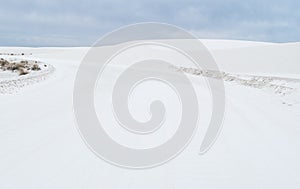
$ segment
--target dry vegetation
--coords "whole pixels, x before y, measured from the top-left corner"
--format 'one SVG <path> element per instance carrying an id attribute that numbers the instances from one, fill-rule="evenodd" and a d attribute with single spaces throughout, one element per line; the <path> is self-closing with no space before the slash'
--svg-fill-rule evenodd
<path id="1" fill-rule="evenodd" d="M 0 55 L 4 55 L 13 56 L 21 56 L 28 55 L 32 55 L 32 53 L 28 54 L 24 53 L 0 53 Z"/>
<path id="2" fill-rule="evenodd" d="M 31 72 L 32 71 L 37 71 L 41 70 L 41 69 L 38 64 L 37 61 L 31 62 L 25 60 L 18 62 L 11 62 L 2 58 L 0 60 L 0 70 L 5 71 L 17 72 L 20 75 L 25 75 Z"/>
<path id="3" fill-rule="evenodd" d="M 296 82 L 296 83 L 300 82 L 298 79 L 293 79 L 276 77 L 268 76 L 263 76 L 243 75 L 233 74 L 229 73 L 211 70 L 200 70 L 195 68 L 191 68 L 179 67 L 178 70 L 186 73 L 194 75 L 207 77 L 209 78 L 220 79 L 227 82 L 230 82 L 249 87 L 261 89 L 269 89 L 273 90 L 274 93 L 277 94 L 285 96 L 286 94 L 290 94 L 291 92 L 295 90 L 293 87 L 287 85 L 287 83 Z"/>

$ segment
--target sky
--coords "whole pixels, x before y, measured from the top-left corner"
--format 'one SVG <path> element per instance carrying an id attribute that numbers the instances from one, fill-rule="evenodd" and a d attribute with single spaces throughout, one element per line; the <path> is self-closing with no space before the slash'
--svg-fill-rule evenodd
<path id="1" fill-rule="evenodd" d="M 98 39 L 105 34 L 120 27 L 130 24 L 142 22 L 161 22 L 175 25 L 189 31 L 200 38 L 217 39 L 232 39 L 256 41 L 277 42 L 300 42 L 300 1 L 294 0 L 184 0 L 129 0 L 125 1 L 117 0 L 10 0 L 8 1 L 0 0 L 0 46 L 30 46 L 34 47 L 45 46 L 90 46 Z"/>

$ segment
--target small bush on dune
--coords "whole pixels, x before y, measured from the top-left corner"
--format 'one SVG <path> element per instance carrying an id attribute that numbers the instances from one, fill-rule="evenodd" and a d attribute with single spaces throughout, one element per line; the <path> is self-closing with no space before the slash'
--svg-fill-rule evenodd
<path id="1" fill-rule="evenodd" d="M 9 64 L 9 62 L 8 61 L 1 58 L 0 61 L 0 65 L 1 67 Z"/>
<path id="2" fill-rule="evenodd" d="M 23 75 L 27 75 L 29 72 L 27 70 L 23 69 L 19 69 L 18 71 L 20 76 Z"/>
<path id="3" fill-rule="evenodd" d="M 24 60 L 20 61 L 21 64 L 28 64 L 28 61 Z"/>
<path id="4" fill-rule="evenodd" d="M 14 71 L 18 69 L 17 65 L 15 64 L 17 63 L 9 63 L 6 68 L 8 69 L 6 70 L 9 70 Z"/>
<path id="5" fill-rule="evenodd" d="M 37 65 L 39 64 L 34 64 L 31 69 L 32 70 L 37 71 L 42 69 Z"/>
<path id="6" fill-rule="evenodd" d="M 26 67 L 25 65 L 21 63 L 17 63 L 15 66 L 17 70 L 22 69 Z"/>

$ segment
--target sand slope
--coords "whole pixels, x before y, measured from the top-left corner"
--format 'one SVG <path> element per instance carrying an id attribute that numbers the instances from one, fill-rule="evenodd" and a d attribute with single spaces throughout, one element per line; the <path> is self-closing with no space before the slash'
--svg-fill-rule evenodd
<path id="1" fill-rule="evenodd" d="M 40 82 L 28 85 L 11 94 L 0 94 L 0 110 L 1 116 L 0 139 L 0 188 L 47 188 L 51 189 L 82 188 L 195 188 L 298 188 L 300 184 L 299 176 L 300 172 L 300 131 L 299 127 L 300 117 L 300 66 L 299 43 L 289 44 L 281 44 L 245 42 L 207 40 L 203 42 L 212 50 L 212 54 L 223 71 L 228 74 L 225 82 L 226 92 L 226 115 L 222 131 L 216 143 L 207 153 L 202 156 L 198 154 L 200 145 L 206 129 L 205 124 L 209 118 L 210 96 L 202 77 L 193 70 L 186 72 L 196 86 L 201 104 L 201 116 L 199 128 L 191 143 L 183 153 L 173 160 L 163 166 L 147 170 L 132 170 L 122 169 L 108 164 L 97 157 L 86 147 L 77 130 L 73 113 L 72 96 L 75 75 L 81 60 L 88 48 L 11 48 L 1 47 L 0 52 L 23 52 L 28 54 L 24 58 L 36 59 L 53 66 L 55 70 L 50 77 Z M 282 87 L 283 92 L 279 93 L 276 86 Z"/>

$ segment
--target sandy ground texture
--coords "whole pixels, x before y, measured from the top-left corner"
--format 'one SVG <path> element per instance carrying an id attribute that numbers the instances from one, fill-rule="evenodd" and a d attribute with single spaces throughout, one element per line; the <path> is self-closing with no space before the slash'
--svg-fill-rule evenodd
<path id="1" fill-rule="evenodd" d="M 119 168 L 104 161 L 91 152 L 82 139 L 78 131 L 73 112 L 73 88 L 78 66 L 89 48 L 38 48 L 0 47 L 0 57 L 11 57 L 11 53 L 17 54 L 12 58 L 38 61 L 48 65 L 48 69 L 30 75 L 20 76 L 1 73 L 0 82 L 0 111 L 1 115 L 0 140 L 0 188 L 18 189 L 23 188 L 37 189 L 44 188 L 55 189 L 78 188 L 111 188 L 115 189 L 136 188 L 208 188 L 230 188 L 234 189 L 247 188 L 299 188 L 300 160 L 300 95 L 299 91 L 300 65 L 300 43 L 279 44 L 236 41 L 203 40 L 204 44 L 209 48 L 221 71 L 201 70 L 185 65 L 179 66 L 178 70 L 184 71 L 195 87 L 199 105 L 199 123 L 197 131 L 186 149 L 176 158 L 161 166 L 145 170 L 135 170 Z M 138 86 L 129 104 L 139 104 L 129 107 L 134 118 L 143 121 L 150 118 L 147 102 L 151 95 L 162 98 L 165 103 L 167 115 L 164 127 L 155 134 L 143 138 L 128 134 L 125 129 L 120 128 L 113 114 L 110 97 L 112 86 L 108 77 L 95 91 L 95 109 L 105 129 L 117 142 L 130 146 L 149 146 L 161 143 L 161 138 L 168 137 L 180 119 L 179 103 L 175 93 L 164 85 L 153 88 L 151 83 L 144 86 Z M 211 114 L 211 94 L 205 78 L 223 79 L 225 87 L 226 109 L 222 130 L 216 142 L 208 152 L 199 156 L 200 145 L 204 137 Z M 123 69 L 117 66 L 111 66 L 105 75 L 111 76 Z M 39 82 L 30 82 L 35 79 Z"/>

